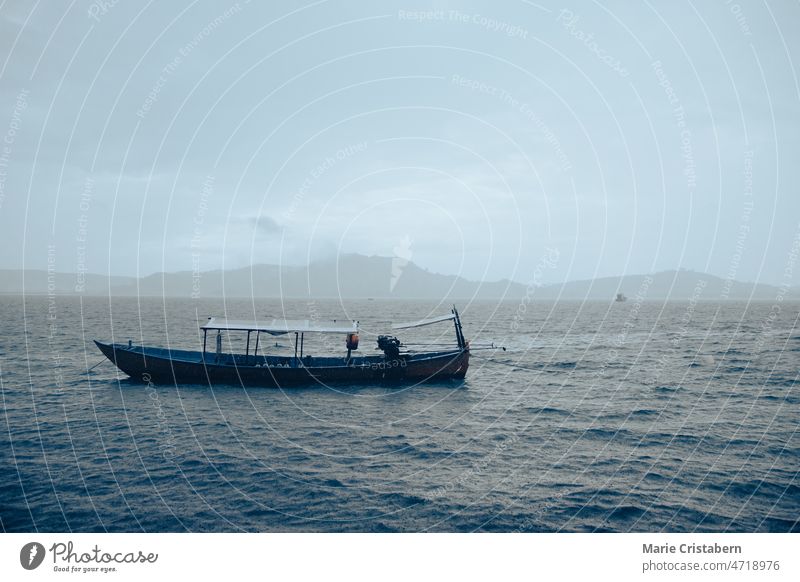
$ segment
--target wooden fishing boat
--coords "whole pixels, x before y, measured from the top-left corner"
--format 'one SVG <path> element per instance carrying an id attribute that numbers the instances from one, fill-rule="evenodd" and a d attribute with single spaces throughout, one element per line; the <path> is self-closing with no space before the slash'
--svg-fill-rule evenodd
<path id="1" fill-rule="evenodd" d="M 391 326 L 394 331 L 453 321 L 456 343 L 439 351 L 413 352 L 395 336 L 378 335 L 377 348 L 383 353 L 376 355 L 357 355 L 360 329 L 356 320 L 349 325 L 334 322 L 323 325 L 306 320 L 273 320 L 268 323 L 212 318 L 201 327 L 203 334 L 203 351 L 191 351 L 126 344 L 94 342 L 104 355 L 122 371 L 136 381 L 185 384 L 222 384 L 281 387 L 321 384 L 357 384 L 410 383 L 464 378 L 468 368 L 470 351 L 469 342 L 465 340 L 458 312 L 454 306 L 450 313 L 439 317 Z M 346 354 L 338 355 L 321 356 L 304 353 L 305 334 L 344 334 Z M 273 336 L 294 335 L 294 355 L 258 354 L 262 334 Z M 223 353 L 223 333 L 247 333 L 245 353 Z M 215 332 L 215 351 L 207 351 L 208 332 Z"/>

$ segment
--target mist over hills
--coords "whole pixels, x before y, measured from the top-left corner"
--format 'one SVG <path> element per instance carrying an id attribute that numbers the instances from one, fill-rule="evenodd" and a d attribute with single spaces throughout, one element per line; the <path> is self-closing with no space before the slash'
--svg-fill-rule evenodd
<path id="1" fill-rule="evenodd" d="M 10 293 L 91 295 L 181 297 L 192 298 L 221 297 L 240 298 L 244 297 L 325 298 L 335 297 L 389 299 L 520 299 L 527 296 L 532 300 L 613 300 L 617 293 L 624 293 L 630 299 L 671 300 L 748 300 L 800 299 L 800 289 L 728 280 L 708 274 L 684 270 L 600 278 L 539 286 L 529 286 L 509 280 L 486 282 L 471 281 L 459 276 L 433 273 L 409 261 L 389 257 L 354 255 L 343 255 L 337 258 L 312 262 L 309 266 L 256 265 L 244 268 L 198 272 L 186 271 L 154 274 L 140 278 L 85 274 L 51 273 L 41 270 L 0 270 L 0 293 Z"/>

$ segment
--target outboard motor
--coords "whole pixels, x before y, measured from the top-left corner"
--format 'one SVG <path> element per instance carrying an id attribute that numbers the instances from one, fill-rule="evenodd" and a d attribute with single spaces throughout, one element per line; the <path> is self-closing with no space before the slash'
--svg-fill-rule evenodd
<path id="1" fill-rule="evenodd" d="M 377 337 L 378 348 L 384 352 L 386 359 L 394 359 L 399 358 L 401 341 L 395 337 L 382 335 Z"/>

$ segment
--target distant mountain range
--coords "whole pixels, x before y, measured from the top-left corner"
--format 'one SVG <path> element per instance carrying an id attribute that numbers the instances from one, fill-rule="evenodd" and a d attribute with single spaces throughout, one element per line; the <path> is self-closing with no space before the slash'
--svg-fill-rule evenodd
<path id="1" fill-rule="evenodd" d="M 47 294 L 51 287 L 56 294 L 132 296 L 161 296 L 195 298 L 227 296 L 232 298 L 249 297 L 321 298 L 332 297 L 389 299 L 459 299 L 468 298 L 489 299 L 529 297 L 533 300 L 613 300 L 617 293 L 623 293 L 632 301 L 638 296 L 648 300 L 690 300 L 756 299 L 761 300 L 800 299 L 800 288 L 781 289 L 775 286 L 726 280 L 715 276 L 686 270 L 662 272 L 650 275 L 630 275 L 531 287 L 512 281 L 476 282 L 458 276 L 433 273 L 409 262 L 389 257 L 344 255 L 334 259 L 314 262 L 307 266 L 255 265 L 251 267 L 221 271 L 159 273 L 140 278 L 86 274 L 81 280 L 76 274 L 56 273 L 48 281 L 48 272 L 41 270 L 0 270 L 0 293 Z"/>

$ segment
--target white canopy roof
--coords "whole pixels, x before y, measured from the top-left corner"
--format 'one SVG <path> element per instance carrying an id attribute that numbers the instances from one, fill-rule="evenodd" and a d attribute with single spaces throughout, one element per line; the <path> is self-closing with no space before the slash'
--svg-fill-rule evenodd
<path id="1" fill-rule="evenodd" d="M 339 333 L 343 334 L 354 333 L 358 331 L 356 322 L 316 322 L 309 320 L 293 320 L 273 319 L 268 322 L 261 322 L 242 320 L 234 320 L 223 318 L 211 318 L 200 328 L 206 330 L 243 331 L 265 332 L 274 335 L 281 335 L 289 333 Z"/>
<path id="2" fill-rule="evenodd" d="M 393 330 L 405 329 L 410 328 L 423 326 L 441 322 L 451 320 L 455 318 L 455 313 L 451 313 L 446 315 L 434 318 L 421 320 L 414 322 L 404 323 L 391 325 Z"/>

